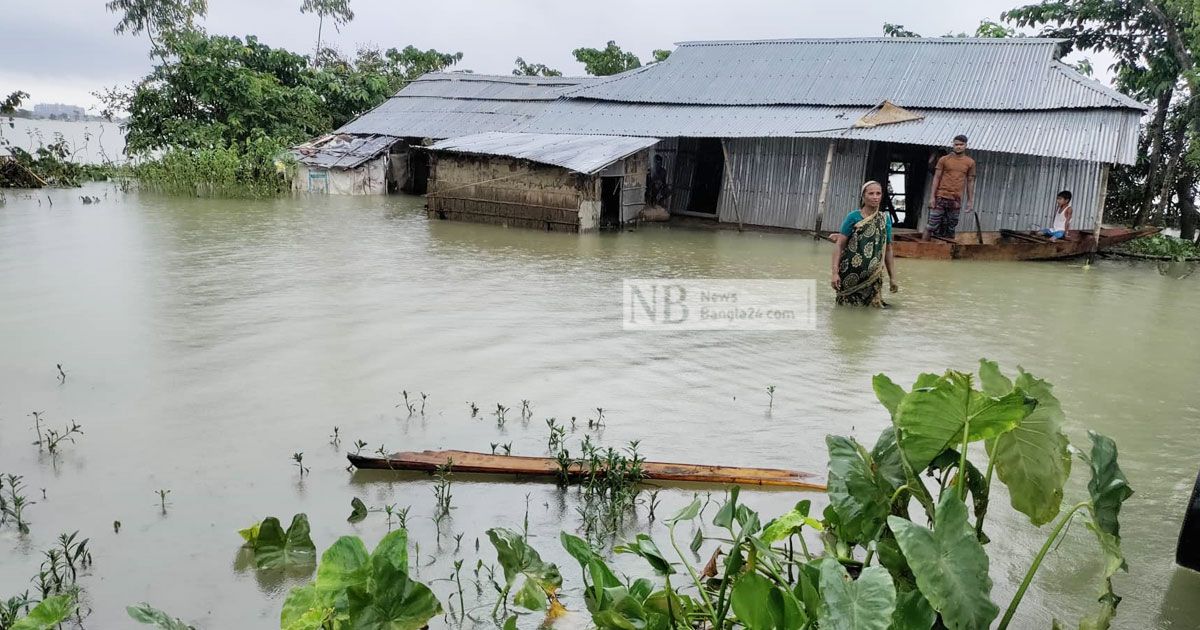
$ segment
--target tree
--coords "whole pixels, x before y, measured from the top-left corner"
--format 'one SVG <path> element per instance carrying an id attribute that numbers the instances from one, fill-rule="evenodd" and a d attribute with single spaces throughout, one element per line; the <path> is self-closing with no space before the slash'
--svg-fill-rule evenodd
<path id="1" fill-rule="evenodd" d="M 110 12 L 123 14 L 114 31 L 119 34 L 128 33 L 135 35 L 145 32 L 150 40 L 153 48 L 157 50 L 162 34 L 170 32 L 195 29 L 195 19 L 206 16 L 207 11 L 207 0 L 109 0 L 105 8 Z"/>
<path id="2" fill-rule="evenodd" d="M 354 19 L 354 14 L 349 5 L 349 0 L 302 0 L 300 11 L 302 14 L 315 13 L 319 16 L 318 31 L 314 55 L 314 64 L 319 65 L 323 24 L 327 16 L 331 18 L 336 29 L 343 25 L 347 24 Z"/>
<path id="3" fill-rule="evenodd" d="M 562 73 L 543 64 L 535 63 L 531 64 L 526 62 L 519 56 L 515 61 L 515 67 L 512 73 L 517 76 L 545 76 L 549 77 L 556 76 L 562 76 Z"/>
<path id="4" fill-rule="evenodd" d="M 670 55 L 672 51 L 664 49 L 656 49 L 652 51 L 653 63 L 661 62 L 666 60 Z"/>
<path id="5" fill-rule="evenodd" d="M 1148 126 L 1142 128 L 1138 164 L 1115 168 L 1111 174 L 1107 209 L 1111 218 L 1139 225 L 1155 215 L 1154 200 L 1158 199 L 1158 215 L 1165 218 L 1172 214 L 1172 192 L 1179 189 L 1177 180 L 1189 178 L 1200 160 L 1191 160 L 1181 165 L 1178 156 L 1196 151 L 1195 86 L 1188 89 L 1180 82 L 1186 75 L 1187 61 L 1197 47 L 1197 38 L 1185 42 L 1186 33 L 1196 34 L 1197 22 L 1193 0 L 1056 0 L 1016 8 L 1002 14 L 1002 19 L 1023 26 L 1041 27 L 1040 36 L 1067 39 L 1065 53 L 1074 50 L 1107 51 L 1116 56 L 1114 70 L 1118 89 L 1142 101 L 1154 101 L 1155 111 Z M 1178 133 L 1177 116 L 1192 120 L 1192 138 Z M 1193 12 L 1186 11 L 1188 2 L 1193 2 Z M 1180 137 L 1184 147 L 1174 141 Z"/>
<path id="6" fill-rule="evenodd" d="M 0 114 L 12 114 L 16 112 L 24 100 L 28 99 L 31 96 L 26 92 L 18 90 L 11 93 L 0 102 Z"/>
<path id="7" fill-rule="evenodd" d="M 604 49 L 586 48 L 578 48 L 573 51 L 573 55 L 577 61 L 584 64 L 586 74 L 594 76 L 606 76 L 616 74 L 640 67 L 642 63 L 634 53 L 624 51 L 613 41 L 609 41 Z"/>
<path id="8" fill-rule="evenodd" d="M 883 33 L 886 37 L 905 38 L 912 38 L 921 37 L 918 33 L 906 29 L 903 25 L 887 23 L 883 23 Z"/>

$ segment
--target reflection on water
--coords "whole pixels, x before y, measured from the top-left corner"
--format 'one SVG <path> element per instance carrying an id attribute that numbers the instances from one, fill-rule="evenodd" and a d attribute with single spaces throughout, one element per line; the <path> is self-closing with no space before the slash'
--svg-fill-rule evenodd
<path id="1" fill-rule="evenodd" d="M 534 546 L 565 570 L 567 606 L 582 610 L 576 564 L 557 545 L 557 531 L 579 527 L 577 491 L 500 479 L 455 478 L 451 515 L 437 527 L 430 478 L 347 471 L 342 453 L 360 438 L 365 452 L 443 447 L 487 451 L 491 443 L 511 443 L 513 454 L 546 454 L 548 418 L 581 420 L 567 438 L 571 450 L 585 437 L 617 448 L 636 438 L 648 459 L 798 468 L 823 472 L 826 433 L 851 433 L 869 442 L 889 420 L 871 392 L 870 376 L 882 372 L 907 385 L 921 372 L 973 368 L 981 356 L 996 360 L 1010 372 L 1020 365 L 1055 384 L 1077 445 L 1091 427 L 1113 436 L 1134 489 L 1121 523 L 1131 572 L 1117 577 L 1120 627 L 1189 627 L 1200 612 L 1195 575 L 1172 565 L 1175 536 L 1197 467 L 1195 376 L 1200 366 L 1194 332 L 1200 277 L 1150 263 L 1104 259 L 1088 269 L 1078 263 L 979 263 L 897 260 L 901 289 L 889 311 L 834 309 L 827 285 L 829 244 L 802 237 L 650 227 L 627 233 L 580 236 L 426 220 L 420 199 L 304 197 L 246 201 L 127 195 L 100 186 L 53 192 L 54 206 L 14 193 L 0 214 L 0 472 L 17 472 L 48 497 L 30 508 L 32 537 L 0 528 L 0 595 L 20 592 L 56 534 L 77 529 L 93 539 L 96 568 L 84 583 L 94 603 L 94 627 L 125 627 L 124 605 L 146 600 L 202 628 L 271 628 L 292 579 L 235 568 L 239 530 L 266 517 L 308 513 L 319 550 L 346 534 L 359 534 L 371 548 L 389 529 L 381 512 L 349 525 L 350 500 L 357 496 L 371 507 L 407 507 L 419 576 L 444 597 L 454 559 L 495 561 L 483 530 L 496 524 L 519 528 L 527 502 Z M 819 330 L 776 333 L 622 332 L 619 317 L 621 280 L 635 277 L 816 278 Z M 1095 602 L 1099 566 L 1091 534 L 1080 526 L 1043 565 L 1015 625 L 1046 628 L 1051 618 L 1079 619 Z M 1013 515 L 1001 488 L 989 516 L 996 602 L 1006 603 L 1046 534 Z M 40 410 L 54 427 L 77 419 L 86 433 L 53 461 L 33 448 L 32 410 Z M 747 491 L 747 502 L 770 518 L 811 494 Z M 659 518 L 683 506 L 698 489 L 663 490 Z M 403 390 L 430 396 L 424 416 L 398 408 Z M 1085 495 L 1085 468 L 1077 465 L 1068 498 Z M 583 419 L 604 407 L 606 427 L 589 433 Z M 312 472 L 300 483 L 290 459 L 300 451 Z M 499 403 L 513 409 L 503 427 L 488 412 Z M 159 514 L 158 489 L 171 489 L 168 515 Z M 637 522 L 661 538 L 663 525 L 648 525 L 643 504 Z M 532 401 L 534 419 L 518 419 L 521 399 Z M 102 197 L 100 205 L 78 203 L 84 192 Z M 55 363 L 71 376 L 60 386 Z M 328 443 L 336 425 L 343 446 Z"/>

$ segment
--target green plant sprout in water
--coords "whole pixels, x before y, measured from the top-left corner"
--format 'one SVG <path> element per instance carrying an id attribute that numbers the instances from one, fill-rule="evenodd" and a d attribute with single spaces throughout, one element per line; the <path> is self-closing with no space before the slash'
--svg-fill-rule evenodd
<path id="1" fill-rule="evenodd" d="M 187 624 L 180 619 L 172 616 L 143 602 L 135 606 L 126 606 L 126 612 L 132 619 L 142 624 L 154 626 L 160 630 L 197 630 L 196 628 Z"/>
<path id="2" fill-rule="evenodd" d="M 340 443 L 339 426 L 334 426 L 332 435 L 330 437 L 330 443 L 336 447 L 341 444 Z"/>
<path id="3" fill-rule="evenodd" d="M 34 417 L 35 423 L 35 430 L 39 440 L 35 443 L 39 446 L 39 450 L 43 448 L 44 438 L 41 428 L 42 416 L 45 411 L 34 411 L 29 414 Z"/>
<path id="4" fill-rule="evenodd" d="M 522 405 L 521 414 L 521 418 L 526 421 L 532 419 L 532 415 L 533 417 L 530 401 L 526 399 L 521 400 Z"/>
<path id="5" fill-rule="evenodd" d="M 416 409 L 415 405 L 409 400 L 408 393 L 406 390 L 402 390 L 403 401 L 403 405 L 406 409 L 410 417 L 415 414 Z M 402 404 L 397 404 L 396 407 L 399 408 Z"/>
<path id="6" fill-rule="evenodd" d="M 359 439 L 354 442 L 355 450 L 354 455 L 360 455 L 362 449 L 369 445 L 368 443 Z"/>
<path id="7" fill-rule="evenodd" d="M 83 435 L 80 424 L 72 420 L 70 425 L 65 427 L 61 432 L 51 429 L 46 429 L 45 434 L 46 449 L 49 453 L 53 454 L 58 451 L 59 444 L 65 441 L 75 443 L 74 435 Z"/>
<path id="8" fill-rule="evenodd" d="M 160 499 L 160 505 L 162 515 L 167 515 L 167 505 L 166 498 L 172 491 L 168 489 L 160 489 L 156 491 L 156 493 Z"/>
<path id="9" fill-rule="evenodd" d="M 773 400 L 776 387 L 775 385 L 770 385 L 766 387 L 769 398 L 769 410 L 773 409 Z"/>
<path id="10" fill-rule="evenodd" d="M 452 459 L 448 459 L 445 464 L 438 466 L 435 473 L 435 479 L 434 490 L 436 506 L 435 511 L 435 520 L 440 522 L 444 517 L 448 516 L 451 509 L 451 502 L 452 496 L 450 492 L 453 461 Z"/>
<path id="11" fill-rule="evenodd" d="M 0 527 L 11 519 L 21 535 L 30 533 L 29 523 L 24 517 L 24 510 L 36 502 L 29 501 L 23 493 L 24 489 L 23 476 L 9 474 L 0 477 Z"/>
<path id="12" fill-rule="evenodd" d="M 420 392 L 421 400 L 420 415 L 423 416 L 425 415 L 425 411 L 426 403 L 428 396 L 425 392 Z"/>
<path id="13" fill-rule="evenodd" d="M 497 403 L 495 412 L 494 412 L 497 422 L 497 426 L 503 427 L 506 421 L 505 416 L 508 410 L 508 408 L 499 403 Z"/>
<path id="14" fill-rule="evenodd" d="M 473 402 L 469 402 L 470 416 L 472 420 L 478 417 L 478 413 L 481 409 Z"/>
<path id="15" fill-rule="evenodd" d="M 300 478 L 303 478 L 309 471 L 309 469 L 303 465 L 303 452 L 297 452 L 292 454 L 292 457 L 294 464 L 298 469 Z"/>
<path id="16" fill-rule="evenodd" d="M 58 373 L 58 377 L 60 384 L 65 384 L 67 377 L 66 372 L 65 372 L 61 363 L 57 363 L 56 366 Z"/>
<path id="17" fill-rule="evenodd" d="M 244 541 L 243 547 L 251 552 L 255 565 L 259 569 L 285 569 L 310 567 L 315 561 L 315 545 L 311 539 L 309 522 L 305 513 L 295 514 L 287 530 L 283 529 L 278 518 L 268 517 L 261 522 L 239 531 Z"/>
<path id="18" fill-rule="evenodd" d="M 604 414 L 604 409 L 599 407 L 596 408 L 597 413 L 597 417 L 593 419 L 588 419 L 588 429 L 599 429 L 603 426 Z"/>

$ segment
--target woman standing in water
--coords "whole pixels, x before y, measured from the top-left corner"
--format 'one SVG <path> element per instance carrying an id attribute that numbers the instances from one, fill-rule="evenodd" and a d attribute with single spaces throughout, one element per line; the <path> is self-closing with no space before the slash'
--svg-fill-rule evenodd
<path id="1" fill-rule="evenodd" d="M 833 254 L 831 285 L 837 294 L 836 304 L 887 307 L 882 298 L 883 273 L 886 266 L 891 292 L 895 292 L 899 289 L 895 281 L 892 246 L 892 221 L 889 214 L 879 211 L 883 193 L 880 183 L 868 180 L 861 188 L 860 209 L 851 212 L 844 221 L 838 234 L 834 235 L 835 249 Z"/>

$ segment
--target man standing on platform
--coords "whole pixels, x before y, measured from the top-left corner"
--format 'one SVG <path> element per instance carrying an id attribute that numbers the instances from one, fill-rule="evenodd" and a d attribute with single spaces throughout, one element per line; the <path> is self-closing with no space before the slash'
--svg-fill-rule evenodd
<path id="1" fill-rule="evenodd" d="M 976 162 L 966 154 L 968 137 L 960 134 L 953 139 L 953 152 L 938 159 L 932 186 L 933 194 L 930 199 L 930 212 L 922 241 L 928 241 L 932 235 L 953 239 L 958 222 L 963 198 L 965 193 L 967 212 L 973 212 L 973 205 Z"/>

